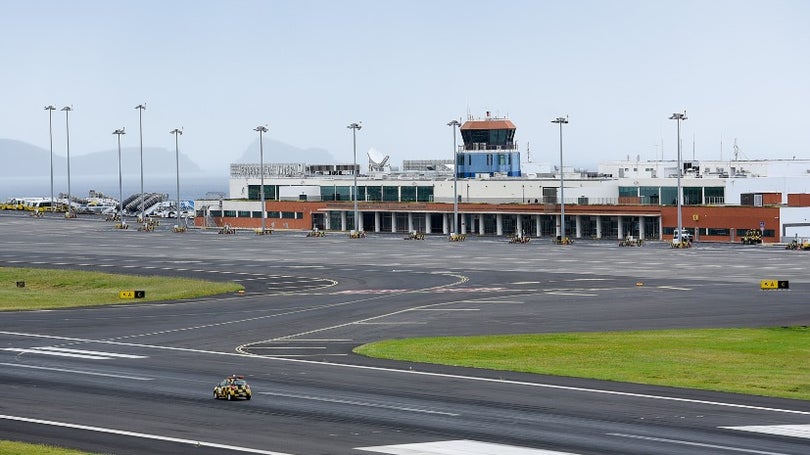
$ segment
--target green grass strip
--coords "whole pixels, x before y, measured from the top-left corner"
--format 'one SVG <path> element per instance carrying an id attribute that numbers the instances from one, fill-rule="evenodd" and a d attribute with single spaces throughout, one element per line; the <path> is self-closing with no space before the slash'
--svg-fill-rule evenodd
<path id="1" fill-rule="evenodd" d="M 81 451 L 66 449 L 48 445 L 21 443 L 23 442 L 6 441 L 0 440 L 0 455 L 93 455 L 89 453 Z"/>
<path id="2" fill-rule="evenodd" d="M 47 309 L 129 303 L 139 303 L 194 298 L 234 292 L 244 288 L 238 284 L 230 282 L 219 282 L 171 277 L 112 274 L 95 272 L 30 268 L 10 268 L 0 267 L 0 311 Z M 119 297 L 119 291 L 140 290 L 145 291 L 145 299 L 123 299 Z M 24 287 L 18 287 L 17 282 L 24 282 Z"/>
<path id="3" fill-rule="evenodd" d="M 469 367 L 679 387 L 808 400 L 810 396 L 810 369 L 806 366 L 810 355 L 810 329 L 803 327 L 770 328 L 710 329 L 484 336 L 423 338 L 388 340 L 363 345 L 355 349 L 356 353 L 370 357 Z"/>

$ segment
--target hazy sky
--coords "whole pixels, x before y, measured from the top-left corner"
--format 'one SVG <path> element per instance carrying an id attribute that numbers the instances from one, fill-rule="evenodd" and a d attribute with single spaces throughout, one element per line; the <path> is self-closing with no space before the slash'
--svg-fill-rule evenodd
<path id="1" fill-rule="evenodd" d="M 0 94 L 0 136 L 48 148 L 48 114 L 43 105 L 74 106 L 70 119 L 71 155 L 115 149 L 114 129 L 125 126 L 124 148 L 138 145 L 138 111 L 133 107 L 145 101 L 143 145 L 174 148 L 172 128 L 184 126 L 180 149 L 207 170 L 226 173 L 228 165 L 257 142 L 256 125 L 269 124 L 267 137 L 300 147 L 324 147 L 340 162 L 352 161 L 351 122 L 364 122 L 357 136 L 358 162 L 365 163 L 365 151 L 374 146 L 399 166 L 404 159 L 451 159 L 453 135 L 447 121 L 469 115 L 506 115 L 517 125 L 517 140 L 524 155 L 529 143 L 533 161 L 559 163 L 559 129 L 549 121 L 563 114 L 571 117 L 564 130 L 565 163 L 595 169 L 598 162 L 639 156 L 642 160 L 662 157 L 675 159 L 676 124 L 667 117 L 686 108 L 688 119 L 682 126 L 685 158 L 691 158 L 694 137 L 697 159 L 721 159 L 730 158 L 735 137 L 744 156 L 752 159 L 810 157 L 810 1 L 681 0 L 677 1 L 494 1 L 384 0 L 304 1 L 0 0 Z M 54 148 L 64 155 L 65 113 L 54 112 Z M 265 161 L 299 161 L 299 156 L 276 156 L 266 148 Z"/>

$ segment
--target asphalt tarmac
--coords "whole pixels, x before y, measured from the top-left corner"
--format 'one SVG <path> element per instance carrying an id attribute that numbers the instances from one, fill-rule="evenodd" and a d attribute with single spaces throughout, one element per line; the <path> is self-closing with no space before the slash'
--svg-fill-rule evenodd
<path id="1" fill-rule="evenodd" d="M 112 224 L 92 218 L 29 217 L 3 211 L 0 215 L 0 266 L 63 268 L 146 275 L 171 275 L 240 282 L 247 292 L 194 300 L 75 309 L 0 313 L 0 373 L 4 398 L 0 402 L 0 439 L 26 440 L 113 454 L 240 453 L 287 454 L 555 454 L 804 454 L 810 452 L 810 402 L 579 379 L 376 360 L 354 355 L 351 348 L 378 339 L 418 336 L 655 329 L 668 328 L 810 325 L 808 253 L 778 247 L 704 244 L 680 251 L 658 241 L 621 249 L 614 241 L 578 241 L 572 246 L 554 246 L 549 239 L 534 239 L 528 244 L 508 244 L 504 239 L 470 237 L 464 242 L 448 242 L 445 236 L 430 236 L 425 240 L 403 240 L 403 235 L 383 234 L 355 240 L 337 232 L 313 239 L 300 232 L 218 234 L 214 229 L 173 233 L 168 225 L 151 232 L 114 229 Z M 228 402 L 211 399 L 213 386 L 228 374 L 245 374 L 255 393 L 251 401 Z M 760 291 L 761 279 L 789 280 L 790 290 Z"/>

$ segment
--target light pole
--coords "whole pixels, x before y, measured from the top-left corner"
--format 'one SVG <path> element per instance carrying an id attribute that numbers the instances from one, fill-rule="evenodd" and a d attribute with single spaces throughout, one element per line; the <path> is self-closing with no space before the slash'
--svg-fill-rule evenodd
<path id="1" fill-rule="evenodd" d="M 53 105 L 49 105 L 44 107 L 45 110 L 49 111 L 49 127 L 50 149 L 50 181 L 51 211 L 54 211 L 56 208 L 56 204 L 54 198 L 53 169 L 53 144 L 52 121 L 52 112 L 56 109 Z"/>
<path id="2" fill-rule="evenodd" d="M 687 119 L 685 109 L 683 113 L 673 113 L 669 119 L 676 120 L 677 126 L 677 165 L 678 167 L 677 174 L 677 238 L 679 246 L 682 241 L 683 232 L 682 223 L 682 195 L 681 178 L 682 166 L 681 162 L 682 158 L 681 153 L 681 140 L 680 125 L 681 121 Z"/>
<path id="3" fill-rule="evenodd" d="M 182 128 L 176 128 L 172 130 L 171 129 L 170 133 L 175 135 L 176 162 L 176 182 L 177 200 L 176 215 L 179 223 L 181 215 L 180 198 L 179 170 L 179 142 L 178 137 L 183 134 Z"/>
<path id="4" fill-rule="evenodd" d="M 144 213 L 145 208 L 144 205 L 144 187 L 143 164 L 143 138 L 142 113 L 146 108 L 145 104 L 139 104 L 134 108 L 139 110 L 139 127 L 140 149 L 140 222 L 145 222 Z"/>
<path id="5" fill-rule="evenodd" d="M 454 119 L 446 124 L 451 127 L 453 131 L 453 156 L 454 164 L 453 168 L 454 178 L 453 210 L 453 234 L 458 234 L 458 203 L 457 180 L 457 176 L 458 154 L 456 142 L 456 134 L 457 128 L 462 124 L 457 120 Z"/>
<path id="6" fill-rule="evenodd" d="M 67 204 L 67 208 L 66 217 L 68 218 L 72 217 L 71 194 L 70 164 L 70 146 L 69 137 L 69 112 L 74 109 L 70 106 L 65 106 L 60 110 L 65 112 L 66 120 L 66 141 L 67 163 L 67 185 L 68 191 Z"/>
<path id="7" fill-rule="evenodd" d="M 121 144 L 121 135 L 125 134 L 125 128 L 115 129 L 112 134 L 117 135 L 118 151 L 118 163 L 119 185 L 119 222 L 124 223 L 123 204 L 122 177 L 122 167 Z"/>
<path id="8" fill-rule="evenodd" d="M 558 117 L 550 122 L 559 124 L 560 134 L 560 191 L 561 213 L 560 223 L 561 227 L 560 234 L 560 240 L 564 243 L 566 238 L 565 223 L 565 212 L 564 189 L 563 151 L 563 143 L 562 128 L 563 124 L 569 123 L 567 116 L 565 117 Z"/>
<path id="9" fill-rule="evenodd" d="M 263 150 L 263 134 L 267 132 L 268 128 L 264 125 L 260 125 L 253 129 L 259 133 L 260 143 L 260 193 L 262 217 L 261 226 L 262 234 L 266 234 L 266 218 L 265 195 L 264 173 Z"/>
<path id="10" fill-rule="evenodd" d="M 358 217 L 358 201 L 357 178 L 357 171 L 356 146 L 356 131 L 362 128 L 361 122 L 354 122 L 346 127 L 352 129 L 353 141 L 354 165 L 353 171 L 354 181 L 354 189 L 353 193 L 354 205 L 354 231 L 359 232 L 359 227 L 360 225 Z"/>

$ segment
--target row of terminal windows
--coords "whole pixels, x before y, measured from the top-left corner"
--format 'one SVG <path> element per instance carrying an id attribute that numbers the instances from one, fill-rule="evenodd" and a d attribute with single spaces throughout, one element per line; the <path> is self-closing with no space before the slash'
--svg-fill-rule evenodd
<path id="1" fill-rule="evenodd" d="M 619 186 L 619 197 L 623 199 L 627 202 L 634 202 L 643 204 L 660 205 L 677 205 L 677 187 L 641 186 Z M 687 205 L 720 204 L 724 203 L 724 199 L 725 187 L 682 187 L 683 195 L 682 204 Z M 627 198 L 637 199 L 633 201 L 627 201 Z"/>
<path id="2" fill-rule="evenodd" d="M 358 200 L 374 202 L 432 202 L 434 197 L 434 186 L 388 186 L 376 185 L 374 186 L 358 186 Z M 320 186 L 320 197 L 322 201 L 351 201 L 354 186 Z M 278 191 L 278 185 L 265 185 L 265 199 L 274 200 Z M 248 200 L 260 200 L 259 185 L 249 185 L 248 190 Z"/>
<path id="3" fill-rule="evenodd" d="M 696 229 L 698 237 L 703 236 L 712 236 L 729 237 L 733 234 L 738 239 L 744 237 L 749 229 L 716 228 L 708 227 L 701 227 Z M 761 231 L 763 237 L 772 238 L 776 236 L 775 230 L 771 229 L 765 229 Z M 676 228 L 674 227 L 665 227 L 663 230 L 664 237 L 668 237 L 673 235 Z M 693 235 L 695 235 L 695 229 L 686 227 L 683 229 Z"/>
<path id="4" fill-rule="evenodd" d="M 210 217 L 227 217 L 232 218 L 236 217 L 241 218 L 262 218 L 262 211 L 248 211 L 226 210 L 210 210 Z M 303 212 L 268 211 L 266 214 L 266 218 L 271 219 L 303 219 L 304 215 Z M 198 211 L 198 216 L 205 216 L 204 211 Z"/>

